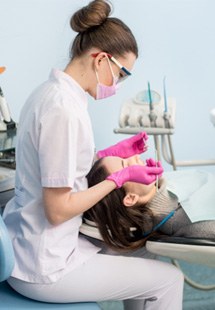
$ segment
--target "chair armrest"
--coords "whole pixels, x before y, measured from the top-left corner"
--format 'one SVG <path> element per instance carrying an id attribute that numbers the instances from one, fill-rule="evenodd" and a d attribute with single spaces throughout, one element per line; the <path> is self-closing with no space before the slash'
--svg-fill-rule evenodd
<path id="1" fill-rule="evenodd" d="M 186 261 L 190 263 L 198 264 L 202 264 L 211 267 L 215 268 L 215 241 L 210 239 L 187 238 L 183 237 L 175 237 L 163 235 L 158 236 L 154 236 L 148 239 L 146 243 L 146 248 L 149 252 L 157 255 L 164 256 L 168 257 L 172 259 L 177 259 Z"/>
<path id="2" fill-rule="evenodd" d="M 186 237 L 179 237 L 164 235 L 155 235 L 157 236 L 150 237 L 148 240 L 148 241 L 166 243 L 183 244 L 190 245 L 209 246 L 215 246 L 215 240 L 211 239 L 205 239 Z"/>

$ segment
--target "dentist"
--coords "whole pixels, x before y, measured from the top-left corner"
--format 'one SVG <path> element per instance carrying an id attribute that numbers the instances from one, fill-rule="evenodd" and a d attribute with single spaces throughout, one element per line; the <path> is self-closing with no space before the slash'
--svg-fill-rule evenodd
<path id="1" fill-rule="evenodd" d="M 163 174 L 163 167 L 132 166 L 128 169 L 122 169 L 119 173 L 88 189 L 86 177 L 94 160 L 94 142 L 90 119 L 87 109 L 87 94 L 97 99 L 103 99 L 115 94 L 117 83 L 128 77 L 138 55 L 138 49 L 135 39 L 130 30 L 121 20 L 109 16 L 111 12 L 111 5 L 106 0 L 94 0 L 73 14 L 70 22 L 72 29 L 77 32 L 71 48 L 71 59 L 64 71 L 53 69 L 49 79 L 37 88 L 28 99 L 21 112 L 18 131 L 18 138 L 16 150 L 16 171 L 15 196 L 7 205 L 4 212 L 4 219 L 12 239 L 15 255 L 15 266 L 8 283 L 21 294 L 33 299 L 46 302 L 61 303 L 88 301 L 123 300 L 126 309 L 182 310 L 183 274 L 172 265 L 166 263 L 134 256 L 133 254 L 112 256 L 107 254 L 101 254 L 99 249 L 78 233 L 82 220 L 82 213 L 90 208 L 117 187 L 121 187 L 125 182 L 132 181 L 150 184 Z M 144 132 L 97 153 L 97 157 L 101 158 L 109 155 L 127 157 L 144 152 L 146 148 L 145 143 L 147 136 Z"/>

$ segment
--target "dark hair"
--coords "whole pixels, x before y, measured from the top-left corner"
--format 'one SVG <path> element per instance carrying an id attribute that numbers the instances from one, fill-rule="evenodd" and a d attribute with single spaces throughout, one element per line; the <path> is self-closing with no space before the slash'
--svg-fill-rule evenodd
<path id="1" fill-rule="evenodd" d="M 71 50 L 71 59 L 81 55 L 93 47 L 100 49 L 101 51 L 109 53 L 115 56 L 122 56 L 126 53 L 132 52 L 138 58 L 138 49 L 136 41 L 130 29 L 121 20 L 117 18 L 109 17 L 111 10 L 111 6 L 109 2 L 104 0 L 94 0 L 84 7 L 75 12 L 70 21 L 71 28 L 78 33 L 73 42 Z"/>
<path id="2" fill-rule="evenodd" d="M 146 205 L 138 204 L 132 207 L 124 207 L 123 200 L 126 194 L 124 188 L 120 188 L 114 190 L 106 196 L 89 210 L 84 213 L 84 217 L 89 219 L 95 222 L 104 241 L 109 246 L 117 250 L 132 250 L 144 246 L 147 239 L 143 237 L 143 234 L 151 230 L 153 225 L 153 213 Z M 94 165 L 87 176 L 88 186 L 91 187 L 105 179 L 109 175 L 102 164 L 102 159 L 99 159 Z M 133 230 L 130 230 L 132 226 Z"/>

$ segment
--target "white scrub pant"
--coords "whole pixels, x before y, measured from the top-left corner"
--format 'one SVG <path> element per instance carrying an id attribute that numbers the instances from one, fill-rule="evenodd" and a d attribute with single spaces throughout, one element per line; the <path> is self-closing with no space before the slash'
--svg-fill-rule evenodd
<path id="1" fill-rule="evenodd" d="M 124 310 L 182 310 L 183 288 L 183 275 L 181 271 L 174 266 L 165 262 L 137 257 L 117 256 L 98 253 L 83 264 L 56 282 L 51 284 L 40 284 L 28 283 L 18 279 L 12 278 L 8 280 L 9 284 L 17 291 L 23 295 L 33 299 L 46 302 L 61 303 L 93 301 L 97 301 L 124 300 Z"/>

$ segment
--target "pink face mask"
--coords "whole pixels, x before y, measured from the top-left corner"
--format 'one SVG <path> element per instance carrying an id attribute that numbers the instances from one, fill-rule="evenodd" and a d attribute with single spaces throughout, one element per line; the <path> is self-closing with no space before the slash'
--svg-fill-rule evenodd
<path id="1" fill-rule="evenodd" d="M 112 85 L 108 86 L 103 84 L 99 82 L 99 79 L 97 71 L 95 71 L 97 80 L 98 84 L 97 82 L 96 96 L 96 100 L 103 99 L 111 96 L 116 94 L 116 90 L 118 89 L 118 83 L 117 85 L 118 79 L 119 78 L 115 76 L 112 69 L 108 58 L 107 58 L 111 72 L 113 77 L 113 81 Z"/>

